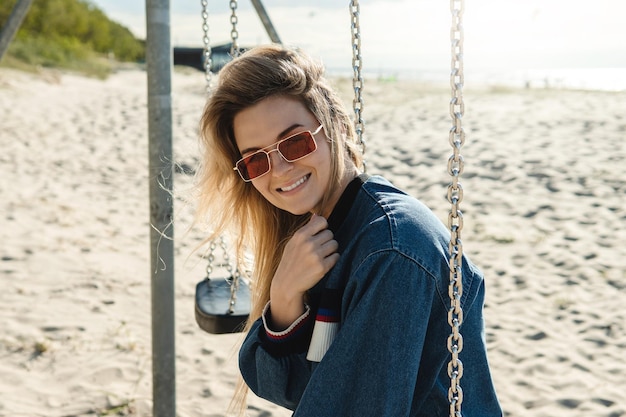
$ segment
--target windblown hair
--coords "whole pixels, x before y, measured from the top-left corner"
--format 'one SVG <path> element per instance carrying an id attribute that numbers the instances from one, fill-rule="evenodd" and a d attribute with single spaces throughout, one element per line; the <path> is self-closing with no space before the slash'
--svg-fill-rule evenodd
<path id="1" fill-rule="evenodd" d="M 252 283 L 252 305 L 247 330 L 260 315 L 269 298 L 271 281 L 281 259 L 285 244 L 295 231 L 308 221 L 310 214 L 297 216 L 275 207 L 262 196 L 250 182 L 244 182 L 232 168 L 241 156 L 236 144 L 233 125 L 235 116 L 241 111 L 269 97 L 280 95 L 298 99 L 322 123 L 331 148 L 331 178 L 322 201 L 323 208 L 337 189 L 345 172 L 347 161 L 352 160 L 357 167 L 362 168 L 362 158 L 357 142 L 353 124 L 341 100 L 325 79 L 323 66 L 301 51 L 275 45 L 254 47 L 233 60 L 220 70 L 218 83 L 207 102 L 200 122 L 201 164 L 198 174 L 199 196 L 197 216 L 199 220 L 209 221 L 213 230 L 207 241 L 228 231 L 235 235 L 238 259 L 243 260 L 248 251 L 253 254 Z"/>

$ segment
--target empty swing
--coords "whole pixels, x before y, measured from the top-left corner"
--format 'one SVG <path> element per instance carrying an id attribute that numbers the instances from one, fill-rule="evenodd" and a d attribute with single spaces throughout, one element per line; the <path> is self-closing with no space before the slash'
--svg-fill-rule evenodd
<path id="1" fill-rule="evenodd" d="M 195 319 L 200 328 L 210 333 L 215 334 L 233 333 L 242 331 L 249 316 L 251 299 L 249 286 L 241 277 L 241 273 L 236 260 L 234 267 L 231 263 L 226 242 L 222 235 L 218 240 L 210 242 L 206 272 L 206 277 L 197 283 L 195 294 Z M 208 0 L 202 0 L 204 63 L 207 93 L 210 93 L 212 77 L 212 65 L 208 18 Z M 237 0 L 230 1 L 232 27 L 231 34 L 231 57 L 239 56 L 236 7 L 237 9 Z M 227 273 L 225 277 L 216 277 L 212 275 L 216 267 L 225 269 Z M 223 262 L 216 264 L 215 253 L 218 246 L 222 253 Z"/>

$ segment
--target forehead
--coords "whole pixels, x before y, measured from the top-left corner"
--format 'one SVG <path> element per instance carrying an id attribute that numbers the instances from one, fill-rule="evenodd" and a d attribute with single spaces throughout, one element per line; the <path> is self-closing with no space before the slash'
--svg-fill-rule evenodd
<path id="1" fill-rule="evenodd" d="M 291 133 L 290 128 L 295 132 L 300 126 L 308 129 L 316 127 L 316 118 L 306 107 L 302 102 L 295 98 L 286 96 L 271 96 L 260 101 L 236 114 L 233 121 L 233 129 L 237 146 L 240 151 L 251 148 L 262 148 L 280 140 L 282 136 Z"/>

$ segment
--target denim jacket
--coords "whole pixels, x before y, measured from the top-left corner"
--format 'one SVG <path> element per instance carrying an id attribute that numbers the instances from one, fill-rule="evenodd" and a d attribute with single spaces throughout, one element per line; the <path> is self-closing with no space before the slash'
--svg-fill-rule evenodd
<path id="1" fill-rule="evenodd" d="M 450 358 L 446 343 L 451 330 L 447 321 L 449 276 L 448 251 L 449 233 L 438 218 L 423 204 L 399 190 L 380 176 L 361 178 L 355 192 L 345 191 L 328 220 L 339 246 L 340 260 L 309 293 L 310 311 L 286 332 L 275 334 L 259 318 L 250 330 L 239 353 L 240 370 L 246 383 L 256 395 L 294 411 L 296 417 L 366 416 L 385 417 L 436 417 L 449 415 L 447 365 Z M 464 365 L 462 413 L 464 417 L 493 417 L 502 415 L 488 366 L 484 336 L 483 309 L 485 291 L 482 273 L 464 256 L 462 305 L 464 316 L 461 332 L 464 340 L 463 349 L 459 356 Z M 319 309 L 319 300 L 325 289 L 340 291 L 339 331 L 319 364 L 306 359 L 314 321 Z M 271 305 L 265 314 L 271 315 Z"/>

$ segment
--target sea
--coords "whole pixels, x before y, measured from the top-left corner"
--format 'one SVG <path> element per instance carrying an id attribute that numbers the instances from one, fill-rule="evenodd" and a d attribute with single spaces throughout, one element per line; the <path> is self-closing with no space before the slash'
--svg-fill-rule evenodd
<path id="1" fill-rule="evenodd" d="M 475 69 L 465 68 L 464 73 L 464 86 L 514 88 L 545 89 L 562 89 L 616 92 L 626 92 L 626 68 L 555 68 L 533 69 Z M 371 70 L 363 69 L 363 75 L 364 79 L 373 78 L 391 81 L 396 80 L 410 80 L 440 84 L 444 83 L 449 85 L 450 69 L 405 69 L 391 70 L 385 69 Z M 328 68 L 328 74 L 333 76 L 352 77 L 352 72 L 344 69 Z"/>

